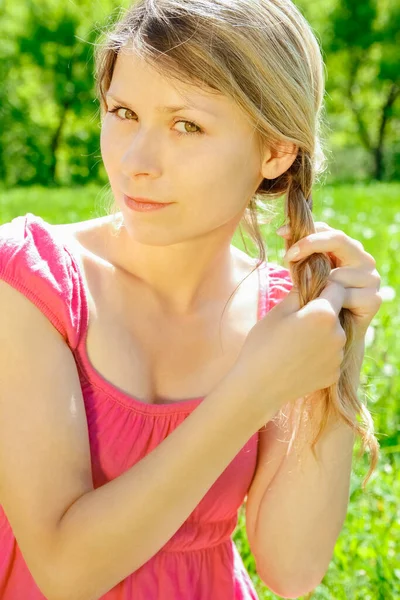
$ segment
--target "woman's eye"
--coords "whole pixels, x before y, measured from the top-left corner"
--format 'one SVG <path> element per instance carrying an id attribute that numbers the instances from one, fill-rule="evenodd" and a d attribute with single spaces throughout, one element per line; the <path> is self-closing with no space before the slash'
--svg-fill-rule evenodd
<path id="1" fill-rule="evenodd" d="M 179 120 L 175 122 L 175 125 L 179 123 L 179 124 L 182 123 L 185 129 L 187 125 L 190 129 L 196 129 L 196 131 L 177 131 L 178 135 L 189 135 L 193 134 L 193 135 L 202 133 L 202 131 L 199 126 L 192 122 L 183 120 Z"/>
<path id="2" fill-rule="evenodd" d="M 191 131 L 175 131 L 179 135 L 190 135 L 203 134 L 202 129 L 198 125 L 193 122 L 184 120 L 177 120 L 174 124 L 182 123 L 185 129 L 189 128 Z M 120 111 L 126 111 L 126 115 L 130 114 L 131 115 L 135 115 L 135 113 L 129 109 L 125 108 L 121 106 L 118 106 L 114 108 L 107 111 L 110 113 L 115 114 L 116 118 L 121 121 L 126 121 L 133 120 L 130 118 L 122 117 L 117 113 Z M 192 130 L 195 129 L 195 131 Z"/>
<path id="3" fill-rule="evenodd" d="M 115 107 L 114 109 L 110 109 L 108 112 L 116 115 L 116 117 L 120 120 L 130 120 L 121 117 L 118 115 L 118 111 L 123 110 L 124 110 L 129 113 L 134 114 L 130 109 L 128 109 L 118 106 L 120 107 Z"/>

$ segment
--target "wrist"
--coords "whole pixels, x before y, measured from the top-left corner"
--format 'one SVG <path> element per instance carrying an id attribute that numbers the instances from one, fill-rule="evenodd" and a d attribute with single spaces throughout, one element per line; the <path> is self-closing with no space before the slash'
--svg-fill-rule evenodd
<path id="1" fill-rule="evenodd" d="M 247 371 L 242 372 L 240 368 L 235 366 L 212 392 L 216 391 L 229 399 L 230 407 L 242 416 L 240 417 L 253 425 L 250 425 L 257 431 L 273 418 L 283 403 L 281 399 L 276 397 L 271 387 L 267 386 L 262 395 L 262 400 L 260 400 L 260 390 L 252 386 L 252 381 L 251 377 Z"/>

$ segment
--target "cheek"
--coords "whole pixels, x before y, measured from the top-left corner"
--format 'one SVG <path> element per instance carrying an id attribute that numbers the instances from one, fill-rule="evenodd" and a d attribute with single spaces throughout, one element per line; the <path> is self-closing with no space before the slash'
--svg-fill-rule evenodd
<path id="1" fill-rule="evenodd" d="M 105 165 L 108 163 L 109 145 L 108 135 L 106 126 L 104 125 L 103 125 L 101 130 L 100 139 L 100 146 L 102 158 Z"/>
<path id="2" fill-rule="evenodd" d="M 100 146 L 102 158 L 104 163 L 105 167 L 114 165 L 118 161 L 120 149 L 112 129 L 107 122 L 107 118 L 103 124 L 101 131 L 100 138 Z"/>
<path id="3" fill-rule="evenodd" d="M 236 140 L 230 144 L 220 147 L 219 151 L 213 158 L 213 160 L 208 162 L 209 170 L 206 177 L 211 176 L 214 184 L 220 191 L 223 190 L 224 196 L 229 195 L 232 199 L 236 199 L 239 205 L 247 195 L 252 193 L 252 189 L 254 185 L 254 177 L 257 170 L 257 166 L 250 152 L 246 152 L 242 145 Z"/>
<path id="4" fill-rule="evenodd" d="M 220 144 L 219 144 L 214 153 L 213 164 L 215 165 L 215 169 L 224 177 L 232 177 L 234 181 L 239 177 L 250 164 L 249 152 L 247 151 L 242 139 L 234 137 L 228 137 Z"/>

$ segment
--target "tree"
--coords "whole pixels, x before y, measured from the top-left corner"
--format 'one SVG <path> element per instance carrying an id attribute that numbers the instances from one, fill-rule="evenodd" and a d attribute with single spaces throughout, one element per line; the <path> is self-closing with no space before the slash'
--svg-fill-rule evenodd
<path id="1" fill-rule="evenodd" d="M 29 185 L 33 184 L 52 185 L 81 183 L 99 180 L 103 176 L 100 149 L 100 122 L 94 87 L 93 46 L 103 25 L 117 17 L 118 13 L 129 0 L 82 0 L 78 2 L 62 2 L 58 0 L 14 0 L 7 3 L 0 3 L 1 30 L 0 41 L 0 73 L 3 83 L 0 89 L 0 178 L 8 185 Z"/>
<path id="2" fill-rule="evenodd" d="M 73 111 L 75 115 L 82 115 L 93 98 L 93 83 L 89 75 L 92 71 L 93 65 L 91 47 L 79 39 L 80 16 L 75 5 L 61 3 L 47 2 L 36 3 L 30 0 L 29 5 L 28 17 L 23 35 L 18 36 L 17 41 L 20 55 L 27 55 L 40 70 L 43 86 L 46 91 L 50 95 L 56 116 L 53 120 L 54 125 L 49 133 L 46 162 L 47 168 L 46 177 L 48 183 L 57 184 L 57 157 L 69 111 Z"/>
<path id="3" fill-rule="evenodd" d="M 390 121 L 400 119 L 400 57 L 399 53 L 400 41 L 400 7 L 399 0 L 380 0 L 379 5 L 376 0 L 339 0 L 329 16 L 330 30 L 324 41 L 324 48 L 328 56 L 328 91 L 332 90 L 332 104 L 335 110 L 340 112 L 339 101 L 345 99 L 345 106 L 351 110 L 355 121 L 360 141 L 373 158 L 373 177 L 381 181 L 384 177 L 384 153 Z"/>

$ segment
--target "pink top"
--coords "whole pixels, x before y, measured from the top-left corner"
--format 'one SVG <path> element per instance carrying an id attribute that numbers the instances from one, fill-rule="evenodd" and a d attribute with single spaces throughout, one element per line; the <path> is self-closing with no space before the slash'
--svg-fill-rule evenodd
<path id="1" fill-rule="evenodd" d="M 93 483 L 96 488 L 119 476 L 149 453 L 177 427 L 199 405 L 203 398 L 194 398 L 161 405 L 147 404 L 123 392 L 99 374 L 91 364 L 85 349 L 85 343 L 89 317 L 87 297 L 77 260 L 61 239 L 56 238 L 48 223 L 32 213 L 28 213 L 0 226 L 0 277 L 30 299 L 47 317 L 68 343 L 77 363 L 88 423 Z M 151 559 L 100 598 L 109 600 L 257 600 L 256 591 L 231 536 L 237 526 L 238 512 L 246 497 L 256 467 L 258 436 L 256 431 L 216 481 L 181 527 Z M 32 578 L 4 511 L 0 505 L 0 599 L 5 600 L 46 600 Z M 259 271 L 259 291 L 258 320 L 286 295 L 293 285 L 288 270 L 278 265 L 264 262 Z"/>

